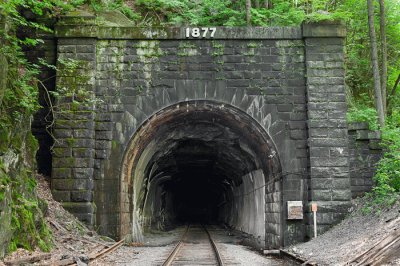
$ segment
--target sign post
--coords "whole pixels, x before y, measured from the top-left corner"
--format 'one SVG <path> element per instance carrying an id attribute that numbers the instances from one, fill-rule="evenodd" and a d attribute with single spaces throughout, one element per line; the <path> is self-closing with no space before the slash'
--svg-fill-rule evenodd
<path id="1" fill-rule="evenodd" d="M 313 220 L 314 222 L 314 236 L 316 239 L 317 235 L 317 219 L 316 215 L 317 211 L 317 205 L 316 203 L 312 203 Z"/>

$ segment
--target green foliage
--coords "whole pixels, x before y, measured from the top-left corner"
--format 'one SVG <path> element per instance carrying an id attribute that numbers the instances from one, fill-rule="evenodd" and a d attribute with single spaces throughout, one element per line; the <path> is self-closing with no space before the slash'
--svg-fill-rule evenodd
<path id="1" fill-rule="evenodd" d="M 0 202 L 4 200 L 5 194 L 6 189 L 8 188 L 11 181 L 10 177 L 7 175 L 6 174 L 4 167 L 0 160 Z"/>
<path id="2" fill-rule="evenodd" d="M 55 68 L 61 76 L 68 79 L 68 86 L 60 86 L 54 91 L 47 92 L 55 99 L 54 104 L 50 107 L 53 115 L 57 117 L 57 119 L 70 119 L 75 113 L 85 114 L 92 113 L 94 105 L 102 103 L 102 99 L 96 98 L 92 91 L 85 89 L 85 86 L 80 85 L 89 82 L 89 77 L 85 74 L 87 62 L 73 59 L 69 59 L 63 60 L 59 59 L 57 67 Z"/>
<path id="3" fill-rule="evenodd" d="M 366 209 L 371 208 L 375 204 L 389 204 L 394 203 L 400 191 L 400 111 L 396 108 L 388 118 L 387 116 L 387 123 L 385 127 L 380 129 L 382 133 L 382 142 L 381 144 L 385 150 L 383 158 L 378 163 L 376 173 L 374 177 L 375 185 L 372 192 L 366 196 L 371 198 L 370 205 L 367 204 Z M 370 100 L 366 94 L 360 96 L 359 100 L 352 104 L 347 115 L 348 121 L 359 121 L 368 122 L 370 129 L 374 130 L 378 129 L 377 118 L 377 113 Z"/>
<path id="4" fill-rule="evenodd" d="M 36 198 L 30 199 L 14 190 L 12 197 L 13 204 L 12 207 L 12 222 L 13 236 L 9 248 L 10 251 L 14 251 L 15 249 L 20 247 L 31 251 L 36 245 L 43 251 L 49 251 L 51 247 L 52 239 L 51 233 L 45 223 L 42 217 L 43 215 L 40 209 Z M 32 178 L 28 178 L 22 181 L 32 180 Z M 22 185 L 20 183 L 13 185 Z"/>
<path id="5" fill-rule="evenodd" d="M 373 100 L 373 83 L 370 59 L 370 50 L 367 23 L 367 10 L 365 1 L 351 0 L 342 1 L 342 3 L 338 10 L 344 14 L 348 32 L 346 47 L 347 52 L 346 65 L 346 82 L 351 92 L 352 101 L 348 116 L 348 121 L 365 121 L 369 123 L 371 129 L 377 129 L 377 114 L 374 107 Z M 391 204 L 395 202 L 398 197 L 400 190 L 400 137 L 399 92 L 395 97 L 390 97 L 390 109 L 388 113 L 386 126 L 380 129 L 382 132 L 382 144 L 385 148 L 384 157 L 379 161 L 376 174 L 374 178 L 376 184 L 372 192 L 367 195 L 369 204 L 367 204 L 366 211 L 374 209 L 379 205 Z M 387 17 L 386 18 L 386 28 L 388 47 L 388 91 L 391 91 L 395 81 L 400 72 L 400 2 L 395 0 L 385 0 Z M 379 16 L 377 12 L 376 21 L 376 29 L 379 30 Z M 375 11 L 379 12 L 379 8 L 376 5 Z M 379 38 L 377 43 L 380 44 Z"/>
<path id="6" fill-rule="evenodd" d="M 387 126 L 382 130 L 382 136 L 383 140 L 382 145 L 385 147 L 386 151 L 383 158 L 379 161 L 376 174 L 374 178 L 376 182 L 376 187 L 374 188 L 374 192 L 378 198 L 382 198 L 394 193 L 400 193 L 400 111 L 396 110 L 388 120 Z"/>
<path id="7" fill-rule="evenodd" d="M 37 141 L 30 132 L 30 122 L 33 114 L 40 108 L 37 101 L 38 93 L 38 75 L 40 67 L 27 61 L 23 48 L 34 46 L 43 42 L 41 39 L 31 38 L 20 39 L 15 35 L 20 27 L 28 28 L 32 31 L 51 32 L 47 27 L 33 19 L 29 20 L 20 14 L 24 10 L 28 10 L 37 17 L 49 14 L 55 14 L 60 8 L 64 6 L 63 1 L 49 0 L 38 1 L 26 0 L 11 0 L 0 3 L 0 14 L 8 18 L 8 29 L 0 34 L 1 38 L 0 54 L 7 63 L 6 87 L 2 89 L 3 97 L 0 103 L 0 201 L 4 200 L 6 188 L 11 192 L 10 206 L 11 210 L 11 222 L 12 237 L 9 247 L 10 252 L 19 247 L 33 250 L 36 246 L 47 252 L 51 246 L 51 233 L 44 222 L 43 215 L 39 207 L 39 202 L 35 193 L 36 182 L 31 170 L 34 162 L 34 156 L 38 147 Z M 2 156 L 7 151 L 18 159 L 6 168 Z"/>
<path id="8" fill-rule="evenodd" d="M 40 203 L 35 194 L 36 181 L 31 172 L 22 166 L 8 174 L 0 157 L 0 201 L 4 200 L 4 189 L 8 187 L 11 192 L 11 229 L 13 232 L 11 241 L 9 245 L 9 251 L 13 251 L 20 247 L 25 249 L 32 250 L 37 246 L 44 251 L 49 251 L 52 245 L 52 238 L 51 233 L 48 228 L 43 219 L 43 214 L 39 206 Z"/>
<path id="9" fill-rule="evenodd" d="M 228 26 L 245 25 L 245 14 L 237 9 L 238 4 L 236 2 L 228 0 L 206 0 L 197 2 L 186 0 L 137 0 L 135 3 L 136 8 L 142 15 L 143 19 L 140 24 L 147 25 L 173 24 L 174 25 L 195 25 L 200 26 L 219 25 Z"/>
<path id="10" fill-rule="evenodd" d="M 117 10 L 124 14 L 125 16 L 133 21 L 137 21 L 141 19 L 141 15 L 136 12 L 129 6 L 125 4 L 125 2 L 121 0 L 113 1 L 106 1 L 108 2 L 92 0 L 91 1 L 81 0 L 75 0 L 71 5 L 75 7 L 77 7 L 81 6 L 85 4 L 89 4 L 92 9 L 97 12 L 106 11 Z"/>
<path id="11" fill-rule="evenodd" d="M 396 193 L 392 193 L 386 194 L 387 195 L 381 197 L 377 197 L 376 194 L 372 193 L 368 193 L 361 199 L 363 203 L 362 206 L 360 210 L 363 215 L 367 215 L 374 214 L 379 216 L 380 215 L 386 211 L 384 210 L 390 209 L 394 204 L 400 200 L 400 195 Z"/>
<path id="12" fill-rule="evenodd" d="M 293 6 L 290 2 L 286 1 L 277 1 L 272 8 L 261 8 L 257 9 L 253 8 L 251 11 L 252 15 L 252 25 L 267 26 L 273 25 L 276 26 L 286 26 L 297 25 L 301 24 L 306 17 L 305 11 L 303 9 Z"/>
<path id="13" fill-rule="evenodd" d="M 369 126 L 370 129 L 373 130 L 378 129 L 377 118 L 377 113 L 375 108 L 367 106 L 358 106 L 356 107 L 352 107 L 349 109 L 349 113 L 347 114 L 348 120 L 348 121 L 353 122 L 368 122 Z"/>
<path id="14" fill-rule="evenodd" d="M 368 32 L 368 21 L 366 1 L 352 0 L 346 0 L 338 7 L 337 12 L 343 14 L 342 18 L 346 23 L 348 33 L 346 41 L 346 82 L 351 91 L 352 95 L 356 100 L 362 95 L 367 94 L 372 101 L 373 97 L 373 78 L 370 59 L 370 48 Z M 388 91 L 392 88 L 395 80 L 400 72 L 400 2 L 396 0 L 385 0 L 387 17 L 386 18 L 386 28 L 388 47 L 388 71 L 389 75 L 388 82 Z M 379 9 L 376 7 L 376 29 L 379 30 Z M 379 44 L 381 43 L 379 39 L 379 34 L 377 34 Z"/>
<path id="15" fill-rule="evenodd" d="M 43 1 L 16 0 L 12 1 L 6 1 L 0 5 L 0 13 L 9 18 L 10 29 L 5 32 L 1 32 L 3 39 L 6 45 L 1 45 L 0 52 L 7 62 L 8 66 L 7 79 L 7 86 L 4 92 L 4 97 L 0 105 L 0 138 L 6 143 L 11 143 L 14 137 L 10 129 L 17 123 L 25 120 L 38 110 L 39 106 L 37 99 L 38 92 L 37 85 L 38 81 L 36 76 L 39 72 L 39 66 L 28 62 L 23 51 L 23 46 L 35 46 L 43 41 L 39 39 L 27 38 L 23 39 L 17 38 L 15 33 L 19 27 L 28 27 L 33 30 L 46 31 L 51 31 L 47 27 L 34 21 L 29 21 L 19 13 L 20 9 L 28 9 L 36 15 L 41 16 L 49 9 L 55 6 L 58 1 Z M 0 150 L 6 148 L 1 144 Z"/>
<path id="16" fill-rule="evenodd" d="M 366 197 L 369 199 L 364 209 L 365 214 L 369 212 L 377 206 L 386 205 L 391 205 L 398 200 L 400 193 L 400 110 L 396 109 L 387 119 L 387 123 L 385 127 L 380 129 L 382 133 L 382 142 L 381 144 L 384 149 L 384 156 L 378 163 L 376 173 L 374 177 L 375 185 L 371 193 L 367 193 Z M 376 118 L 377 114 L 375 109 L 371 107 L 361 104 L 351 107 L 348 114 L 348 121 L 364 121 L 369 123 L 371 129 L 377 129 L 378 127 Z"/>
<path id="17" fill-rule="evenodd" d="M 378 129 L 377 116 L 377 112 L 368 96 L 369 95 L 363 94 L 361 96 L 360 94 L 360 99 L 352 103 L 349 108 L 347 115 L 347 118 L 348 122 L 368 122 L 370 130 L 374 130 Z"/>

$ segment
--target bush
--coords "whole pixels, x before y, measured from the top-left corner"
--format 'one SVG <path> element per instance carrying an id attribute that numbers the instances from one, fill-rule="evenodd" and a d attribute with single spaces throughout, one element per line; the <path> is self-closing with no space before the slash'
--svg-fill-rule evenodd
<path id="1" fill-rule="evenodd" d="M 367 193 L 367 197 L 371 198 L 370 204 L 381 204 L 390 205 L 394 203 L 398 197 L 400 190 L 400 110 L 393 110 L 392 114 L 387 117 L 386 126 L 380 129 L 382 133 L 382 140 L 381 144 L 385 150 L 383 157 L 378 163 L 376 173 L 374 177 L 375 185 L 371 193 Z M 370 129 L 374 130 L 378 129 L 376 110 L 369 105 L 365 97 L 361 97 L 361 99 L 350 107 L 347 117 L 348 121 L 368 122 Z"/>
<path id="2" fill-rule="evenodd" d="M 374 130 L 378 129 L 377 116 L 377 112 L 367 94 L 361 94 L 359 99 L 356 101 L 351 103 L 347 114 L 347 118 L 348 122 L 368 122 L 370 130 Z"/>
<path id="3" fill-rule="evenodd" d="M 383 158 L 379 161 L 376 174 L 374 178 L 376 182 L 376 186 L 373 191 L 378 195 L 376 196 L 384 197 L 392 193 L 400 193 L 400 111 L 394 111 L 392 115 L 388 119 L 386 127 L 382 129 L 382 144 L 386 150 Z"/>

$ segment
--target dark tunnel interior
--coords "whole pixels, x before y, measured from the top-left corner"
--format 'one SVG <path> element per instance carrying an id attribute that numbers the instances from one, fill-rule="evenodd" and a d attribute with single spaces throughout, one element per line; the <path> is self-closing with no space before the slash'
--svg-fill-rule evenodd
<path id="1" fill-rule="evenodd" d="M 158 148 L 149 163 L 145 177 L 148 184 L 146 198 L 144 202 L 143 211 L 149 213 L 156 225 L 163 221 L 165 226 L 171 226 L 175 224 L 190 223 L 224 223 L 223 211 L 227 204 L 232 204 L 233 188 L 241 185 L 243 176 L 257 168 L 250 151 L 246 151 L 245 145 L 239 136 L 224 126 L 203 121 L 191 121 L 171 130 L 166 136 L 171 135 L 159 142 Z M 161 210 L 156 213 L 155 209 Z"/>
<path id="2" fill-rule="evenodd" d="M 279 170 L 279 162 L 272 144 L 268 138 L 260 131 L 260 126 L 251 120 L 247 121 L 234 111 L 230 110 L 216 111 L 208 105 L 200 106 L 195 106 L 193 112 L 188 105 L 183 111 L 177 108 L 163 114 L 158 115 L 157 120 L 153 120 L 140 134 L 140 142 L 133 144 L 137 151 L 137 158 L 131 173 L 133 181 L 133 204 L 148 228 L 167 230 L 181 224 L 223 224 L 237 228 L 243 231 L 262 233 L 265 228 L 264 206 L 265 194 L 265 179 Z"/>
<path id="3" fill-rule="evenodd" d="M 205 169 L 200 169 L 194 168 L 183 173 L 182 176 L 177 176 L 176 179 L 166 186 L 166 190 L 172 194 L 173 210 L 176 215 L 176 221 L 179 223 L 200 223 L 204 224 L 211 223 L 218 223 L 218 210 L 220 205 L 223 201 L 224 197 L 222 187 L 218 182 L 222 181 L 215 179 L 219 177 L 214 176 Z"/>
<path id="4" fill-rule="evenodd" d="M 223 184 L 229 184 L 227 173 L 216 167 L 215 163 L 217 159 L 219 147 L 217 143 L 206 143 L 205 141 L 193 140 L 186 140 L 179 143 L 174 154 L 174 159 L 179 170 L 165 185 L 165 190 L 172 194 L 173 211 L 176 216 L 176 222 L 181 223 L 218 223 L 218 214 L 221 206 L 225 203 L 226 193 L 230 192 Z"/>

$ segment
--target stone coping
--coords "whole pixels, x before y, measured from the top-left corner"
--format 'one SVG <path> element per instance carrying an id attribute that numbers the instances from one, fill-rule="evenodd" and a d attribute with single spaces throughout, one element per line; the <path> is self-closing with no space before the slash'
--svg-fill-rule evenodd
<path id="1" fill-rule="evenodd" d="M 197 27 L 193 26 L 187 27 L 145 27 L 123 26 L 95 25 L 92 20 L 90 24 L 83 23 L 78 25 L 73 23 L 69 24 L 60 23 L 56 25 L 55 32 L 57 38 L 86 38 L 109 39 L 118 39 L 163 40 L 167 39 L 182 40 L 206 40 L 248 39 L 253 40 L 272 39 L 300 39 L 314 37 L 346 37 L 346 32 L 345 27 L 340 24 L 305 24 L 295 27 Z M 199 29 L 201 36 L 197 37 L 191 36 L 195 28 Z M 212 29 L 215 29 L 215 32 L 211 38 Z M 207 29 L 207 33 L 203 36 L 205 29 Z"/>

